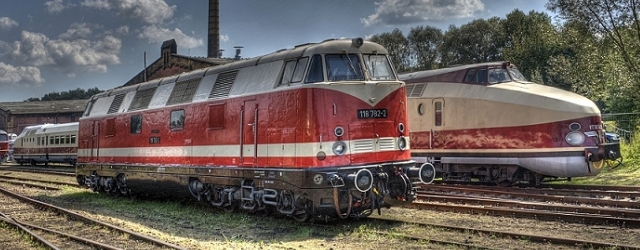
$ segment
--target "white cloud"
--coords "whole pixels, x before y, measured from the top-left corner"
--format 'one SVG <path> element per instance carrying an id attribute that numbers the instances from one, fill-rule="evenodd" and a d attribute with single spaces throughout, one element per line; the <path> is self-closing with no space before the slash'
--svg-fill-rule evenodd
<path id="1" fill-rule="evenodd" d="M 65 8 L 67 8 L 75 6 L 74 4 L 70 3 L 69 3 L 65 5 L 63 2 L 63 0 L 55 0 L 51 1 L 45 2 L 45 4 L 47 7 L 47 11 L 51 13 L 58 13 L 62 12 Z"/>
<path id="2" fill-rule="evenodd" d="M 381 2 L 376 2 L 376 12 L 366 18 L 361 18 L 361 22 L 366 26 L 371 26 L 380 24 L 385 25 L 394 25 L 407 24 L 432 20 L 442 20 L 446 18 L 465 18 L 472 17 L 477 12 L 484 10 L 484 4 L 479 0 L 384 0 Z"/>
<path id="3" fill-rule="evenodd" d="M 98 24 L 84 23 L 72 23 L 66 32 L 59 35 L 59 38 L 67 40 L 82 38 L 87 38 L 91 35 L 93 31 L 102 29 L 103 27 L 104 26 Z"/>
<path id="4" fill-rule="evenodd" d="M 110 35 L 98 40 L 92 41 L 85 39 L 66 40 L 58 39 L 51 40 L 43 34 L 23 31 L 21 41 L 15 41 L 11 51 L 7 56 L 15 61 L 25 65 L 34 66 L 46 66 L 69 73 L 87 71 L 107 72 L 108 65 L 120 64 L 118 55 L 121 49 L 122 44 L 120 39 Z"/>
<path id="5" fill-rule="evenodd" d="M 0 17 L 0 29 L 6 30 L 10 29 L 19 25 L 18 22 L 8 17 Z"/>
<path id="6" fill-rule="evenodd" d="M 118 15 L 152 24 L 159 24 L 172 17 L 176 9 L 176 5 L 169 6 L 164 0 L 84 0 L 81 5 L 92 8 L 109 10 L 113 9 L 118 11 Z"/>
<path id="7" fill-rule="evenodd" d="M 230 41 L 229 40 L 229 36 L 227 35 L 222 35 L 221 33 L 219 40 L 220 38 L 220 42 L 222 43 Z"/>
<path id="8" fill-rule="evenodd" d="M 116 33 L 121 35 L 125 35 L 129 33 L 129 27 L 125 25 L 126 26 L 122 26 L 116 29 Z"/>
<path id="9" fill-rule="evenodd" d="M 45 81 L 41 76 L 39 68 L 31 66 L 14 66 L 0 61 L 0 84 L 12 84 L 23 83 L 39 85 Z"/>
<path id="10" fill-rule="evenodd" d="M 181 30 L 177 28 L 173 30 L 156 26 L 157 25 L 151 25 L 143 28 L 142 32 L 137 36 L 140 38 L 147 39 L 151 43 L 160 43 L 167 40 L 175 39 L 179 47 L 189 49 L 198 47 L 204 45 L 203 39 L 199 39 L 185 35 Z"/>

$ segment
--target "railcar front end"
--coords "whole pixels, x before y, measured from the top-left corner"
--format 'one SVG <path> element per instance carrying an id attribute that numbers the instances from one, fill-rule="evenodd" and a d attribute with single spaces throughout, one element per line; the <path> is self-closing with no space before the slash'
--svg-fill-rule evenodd
<path id="1" fill-rule="evenodd" d="M 345 218 L 365 216 L 393 201 L 411 201 L 415 194 L 412 181 L 430 182 L 436 173 L 431 165 L 416 166 L 409 153 L 405 85 L 399 81 L 382 46 L 359 39 L 342 39 L 304 45 L 259 57 L 111 90 L 93 97 L 80 121 L 78 181 L 100 191 L 128 194 L 132 192 L 165 195 L 188 194 L 224 209 L 274 210 L 302 221 L 318 216 Z"/>
<path id="2" fill-rule="evenodd" d="M 606 143 L 599 109 L 591 100 L 571 92 L 527 81 L 512 64 L 505 62 L 495 62 L 467 65 L 401 75 L 400 79 L 407 83 L 409 117 L 412 128 L 411 138 L 413 159 L 419 162 L 428 162 L 434 164 L 445 181 L 467 181 L 475 180 L 503 184 L 522 182 L 540 183 L 545 177 L 573 177 L 598 175 L 606 160 L 620 158 L 619 143 Z"/>

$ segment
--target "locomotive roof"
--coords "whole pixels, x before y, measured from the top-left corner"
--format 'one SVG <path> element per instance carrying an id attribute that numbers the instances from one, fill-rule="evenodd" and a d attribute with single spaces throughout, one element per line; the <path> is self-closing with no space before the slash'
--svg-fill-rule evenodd
<path id="1" fill-rule="evenodd" d="M 191 79 L 204 77 L 206 75 L 210 75 L 268 63 L 302 57 L 316 54 L 333 53 L 337 51 L 343 51 L 346 53 L 361 53 L 361 51 L 370 51 L 371 53 L 388 54 L 387 50 L 379 44 L 368 41 L 363 41 L 363 44 L 358 48 L 352 48 L 353 39 L 328 39 L 318 43 L 307 43 L 299 45 L 289 49 L 283 49 L 264 55 L 244 60 L 241 60 L 230 63 L 214 66 L 208 68 L 200 69 L 171 76 L 152 80 L 134 85 L 120 87 L 108 90 L 93 96 L 93 100 L 104 97 L 111 96 L 132 91 L 138 91 L 160 86 L 166 84 L 176 82 L 180 82 Z"/>
<path id="2" fill-rule="evenodd" d="M 0 103 L 0 108 L 10 111 L 12 115 L 23 114 L 38 114 L 61 113 L 69 113 L 82 112 L 86 105 L 88 100 L 65 100 L 63 101 L 46 101 L 24 102 L 4 102 Z"/>
<path id="3" fill-rule="evenodd" d="M 516 67 L 507 61 L 498 61 L 496 62 L 477 63 L 475 64 L 459 65 L 446 68 L 413 72 L 401 74 L 398 76 L 400 80 L 405 81 L 405 83 L 430 82 L 463 82 L 464 77 L 468 69 L 475 68 L 502 67 L 502 66 L 511 67 Z"/>

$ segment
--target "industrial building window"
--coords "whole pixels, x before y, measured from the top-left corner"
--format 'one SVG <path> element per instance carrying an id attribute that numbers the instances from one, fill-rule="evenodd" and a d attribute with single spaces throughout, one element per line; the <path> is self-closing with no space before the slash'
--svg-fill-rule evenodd
<path id="1" fill-rule="evenodd" d="M 170 119 L 170 129 L 173 130 L 183 129 L 184 127 L 185 116 L 185 112 L 182 108 L 181 110 L 175 110 L 171 112 Z"/>
<path id="2" fill-rule="evenodd" d="M 218 105 L 213 105 L 209 106 L 209 128 L 212 129 L 220 129 L 224 128 L 224 122 L 225 104 L 216 104 Z"/>
<path id="3" fill-rule="evenodd" d="M 130 130 L 131 134 L 140 134 L 142 130 L 142 116 L 140 115 L 135 115 L 131 117 Z"/>
<path id="4" fill-rule="evenodd" d="M 435 106 L 434 104 L 435 110 L 435 126 L 442 126 L 442 102 L 435 102 Z"/>
<path id="5" fill-rule="evenodd" d="M 107 119 L 106 124 L 106 136 L 115 136 L 116 132 L 115 122 L 115 118 L 109 118 L 111 119 Z"/>

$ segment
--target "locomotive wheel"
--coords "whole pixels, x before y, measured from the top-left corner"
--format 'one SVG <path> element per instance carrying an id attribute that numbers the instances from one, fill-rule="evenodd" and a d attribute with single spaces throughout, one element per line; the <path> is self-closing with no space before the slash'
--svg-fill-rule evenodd
<path id="1" fill-rule="evenodd" d="M 302 223 L 306 222 L 310 220 L 311 216 L 306 210 L 301 209 L 296 211 L 290 216 L 294 217 L 292 218 L 298 222 Z"/>

